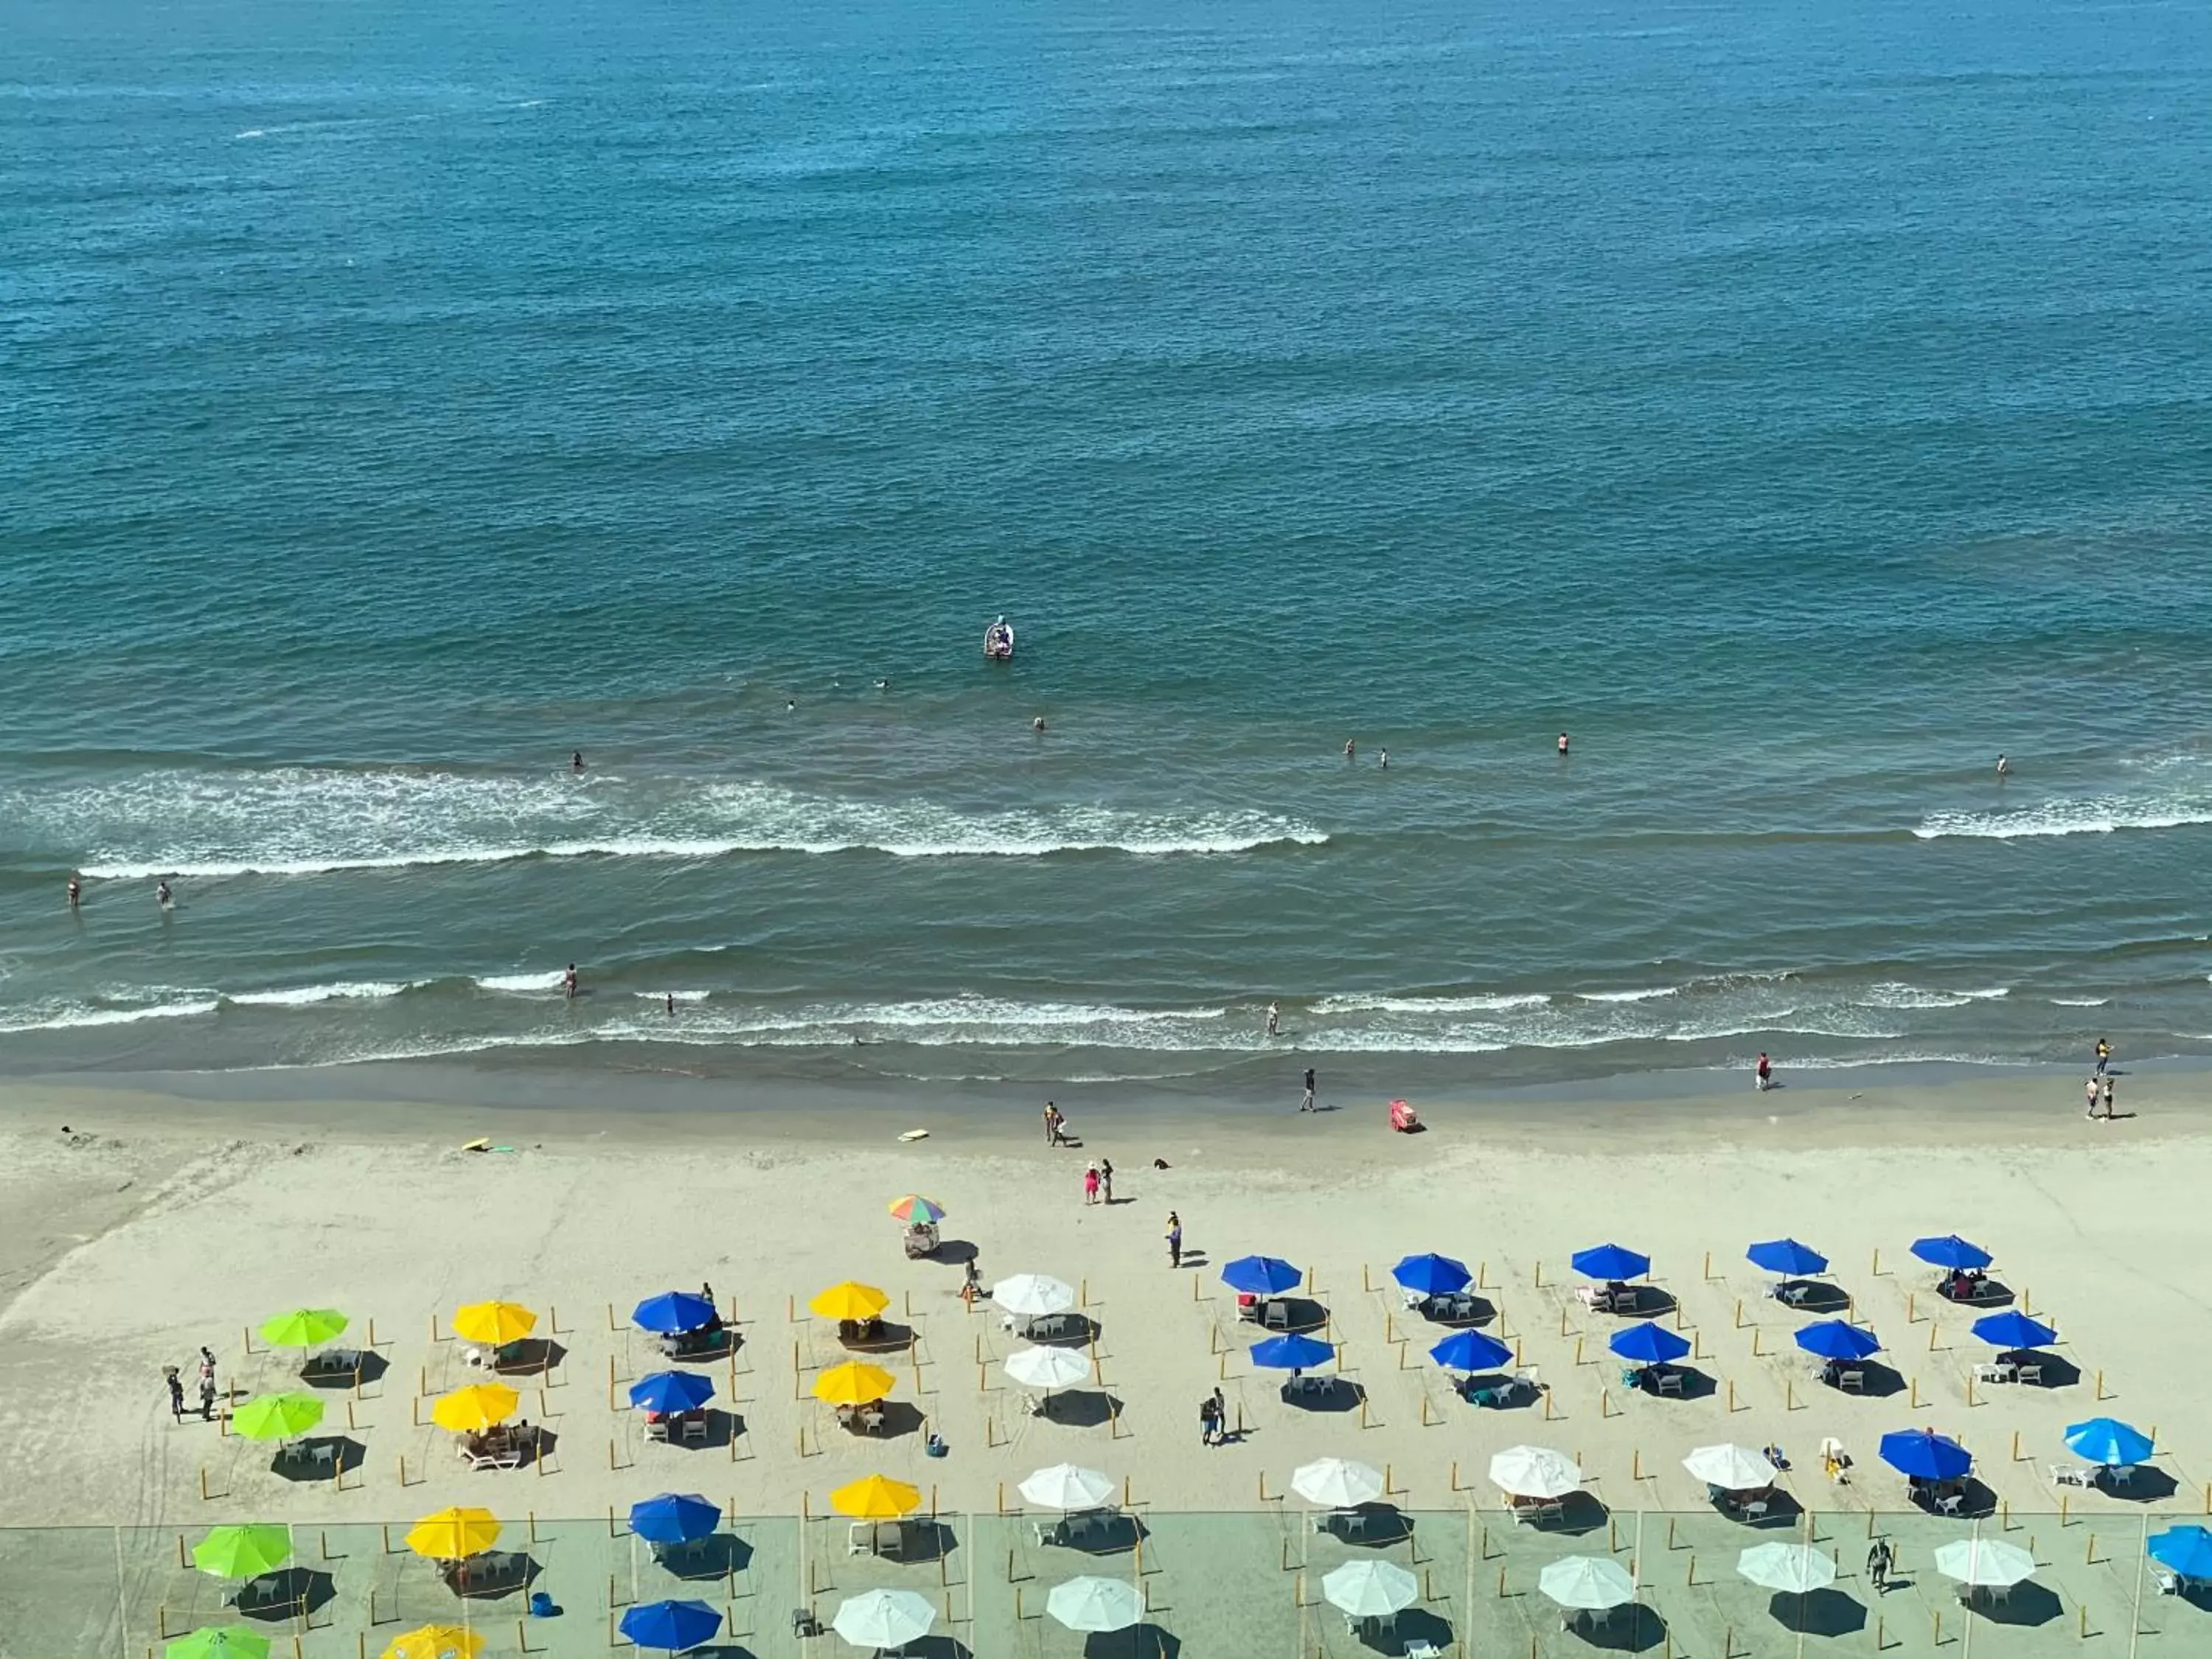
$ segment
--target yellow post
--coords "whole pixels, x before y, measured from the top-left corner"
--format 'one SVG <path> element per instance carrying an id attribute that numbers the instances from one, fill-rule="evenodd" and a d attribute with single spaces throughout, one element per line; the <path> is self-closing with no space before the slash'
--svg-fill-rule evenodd
<path id="1" fill-rule="evenodd" d="M 1743 1322 L 1741 1297 L 1735 1299 L 1733 1318 L 1735 1328 L 1741 1328 Z"/>
<path id="2" fill-rule="evenodd" d="M 1880 1258 L 1880 1252 L 1878 1247 L 1873 1251 L 1872 1267 L 1872 1275 L 1877 1277 L 1881 1276 Z"/>
<path id="3" fill-rule="evenodd" d="M 1729 1413 L 1734 1413 L 1737 1408 L 1735 1387 L 1731 1378 L 1727 1382 L 1727 1408 Z"/>
<path id="4" fill-rule="evenodd" d="M 1711 1278 L 1711 1252 L 1709 1249 L 1704 1254 L 1702 1273 L 1702 1278 L 1709 1282 Z"/>
<path id="5" fill-rule="evenodd" d="M 1534 1275 L 1534 1282 L 1535 1288 L 1541 1289 L 1543 1285 L 1542 1273 L 1542 1263 L 1539 1261 L 1535 1263 Z"/>
<path id="6" fill-rule="evenodd" d="M 1577 1335 L 1573 1364 L 1578 1366 L 1584 1363 L 1583 1359 L 1584 1337 Z"/>
<path id="7" fill-rule="evenodd" d="M 1601 1388 L 1601 1419 L 1608 1418 L 1613 1414 L 1608 1389 Z"/>
<path id="8" fill-rule="evenodd" d="M 2012 1434 L 2011 1452 L 2010 1461 L 2016 1462 L 2021 1461 L 2020 1447 L 2021 1437 L 2019 1430 L 2014 1430 Z"/>
<path id="9" fill-rule="evenodd" d="M 1761 1330 L 1754 1325 L 1752 1351 L 1753 1357 L 1763 1357 L 1761 1344 Z"/>

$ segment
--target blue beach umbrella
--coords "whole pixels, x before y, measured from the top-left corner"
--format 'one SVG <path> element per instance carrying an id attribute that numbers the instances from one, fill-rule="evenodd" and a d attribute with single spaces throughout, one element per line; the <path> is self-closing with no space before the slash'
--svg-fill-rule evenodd
<path id="1" fill-rule="evenodd" d="M 1512 1362 L 1511 1350 L 1497 1340 L 1478 1330 L 1459 1330 L 1443 1339 L 1430 1349 L 1431 1358 L 1441 1366 L 1472 1372 L 1498 1370 Z"/>
<path id="2" fill-rule="evenodd" d="M 679 1652 L 702 1645 L 714 1638 L 722 1625 L 721 1614 L 701 1601 L 662 1601 L 635 1607 L 625 1612 L 620 1622 L 620 1633 L 639 1647 Z"/>
<path id="3" fill-rule="evenodd" d="M 1973 1466 L 1971 1455 L 1955 1442 L 1930 1430 L 1893 1431 L 1881 1438 L 1879 1449 L 1882 1460 L 1907 1477 L 1928 1480 L 1954 1480 L 1964 1477 Z"/>
<path id="4" fill-rule="evenodd" d="M 1879 1351 L 1881 1345 L 1872 1334 L 1841 1320 L 1827 1320 L 1804 1326 L 1794 1334 L 1798 1347 L 1823 1359 L 1838 1362 L 1861 1361 Z"/>
<path id="5" fill-rule="evenodd" d="M 1255 1296 L 1278 1296 L 1295 1288 L 1302 1281 L 1302 1273 L 1285 1261 L 1268 1256 L 1255 1255 L 1235 1259 L 1224 1267 L 1219 1277 L 1235 1291 Z"/>
<path id="6" fill-rule="evenodd" d="M 1613 1243 L 1576 1252 L 1571 1259 L 1573 1270 L 1589 1278 L 1610 1282 L 1626 1280 L 1644 1276 L 1650 1271 L 1650 1257 Z"/>
<path id="7" fill-rule="evenodd" d="M 2065 1430 L 2064 1439 L 2068 1448 L 2089 1462 L 2115 1468 L 2137 1465 L 2151 1460 L 2154 1449 L 2151 1437 L 2129 1425 L 2107 1417 L 2100 1417 L 2071 1425 Z"/>
<path id="8" fill-rule="evenodd" d="M 2212 1578 L 2212 1534 L 2201 1525 L 2179 1525 L 2170 1528 L 2149 1539 L 2147 1550 L 2151 1558 L 2181 1577 L 2194 1579 Z"/>
<path id="9" fill-rule="evenodd" d="M 633 1321 L 640 1328 L 653 1334 L 677 1334 L 705 1328 L 714 1322 L 718 1313 L 713 1303 L 699 1294 L 680 1291 L 669 1291 L 642 1300 L 634 1310 Z"/>
<path id="10" fill-rule="evenodd" d="M 2002 1350 L 2032 1349 L 2050 1346 L 2058 1340 L 2056 1329 L 2016 1310 L 2008 1310 L 1976 1320 L 1971 1329 L 1978 1340 Z"/>
<path id="11" fill-rule="evenodd" d="M 1392 1268 L 1392 1276 L 1401 1286 L 1423 1295 L 1449 1295 L 1465 1289 L 1473 1280 L 1464 1264 L 1454 1259 L 1432 1254 L 1406 1256 Z"/>
<path id="12" fill-rule="evenodd" d="M 1291 1334 L 1267 1339 L 1252 1346 L 1249 1358 L 1255 1365 L 1272 1369 L 1310 1370 L 1331 1359 L 1334 1351 L 1331 1345 L 1304 1334 Z"/>
<path id="13" fill-rule="evenodd" d="M 1607 1346 L 1619 1358 L 1641 1364 L 1670 1363 L 1688 1355 L 1692 1345 L 1675 1333 L 1646 1320 L 1614 1333 Z"/>
<path id="14" fill-rule="evenodd" d="M 1911 1248 L 1912 1255 L 1932 1266 L 1954 1271 L 1986 1269 L 1994 1260 L 1990 1253 L 1955 1235 L 1939 1237 L 1926 1237 L 1916 1240 Z"/>
<path id="15" fill-rule="evenodd" d="M 672 1544 L 690 1542 L 710 1535 L 719 1524 L 721 1510 L 704 1498 L 696 1494 L 664 1493 L 634 1504 L 629 1517 L 632 1532 L 653 1543 Z"/>
<path id="16" fill-rule="evenodd" d="M 650 1374 L 632 1385 L 629 1392 L 630 1403 L 636 1407 L 664 1415 L 700 1409 L 714 1395 L 714 1383 L 704 1376 L 689 1372 L 666 1371 Z"/>
<path id="17" fill-rule="evenodd" d="M 1803 1277 L 1826 1273 L 1829 1261 L 1813 1249 L 1790 1237 L 1752 1244 L 1747 1251 L 1747 1259 L 1759 1268 L 1788 1277 Z"/>

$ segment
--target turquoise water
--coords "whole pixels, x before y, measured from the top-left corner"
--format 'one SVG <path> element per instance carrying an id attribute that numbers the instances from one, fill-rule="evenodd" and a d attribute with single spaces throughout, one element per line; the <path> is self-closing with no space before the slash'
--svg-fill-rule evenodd
<path id="1" fill-rule="evenodd" d="M 1475 1081 L 1738 1063 L 2071 1058 L 2104 1031 L 2130 1057 L 2211 1049 L 2212 651 L 2212 34 L 2195 5 L 1790 3 L 1346 4 L 854 5 L 826 12 L 672 4 L 0 4 L 0 1065 L 235 1066 L 641 1040 L 818 1051 L 890 1074 L 1159 1076 L 1267 1066 L 1261 1010 L 1281 1001 L 1284 1048 L 1460 1055 Z M 1014 665 L 982 662 L 981 629 L 1002 611 L 1020 628 Z"/>

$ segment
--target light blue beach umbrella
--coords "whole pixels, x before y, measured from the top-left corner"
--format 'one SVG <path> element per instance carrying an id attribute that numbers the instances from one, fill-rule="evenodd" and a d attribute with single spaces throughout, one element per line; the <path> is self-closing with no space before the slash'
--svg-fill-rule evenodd
<path id="1" fill-rule="evenodd" d="M 1576 1252 L 1571 1259 L 1573 1270 L 1587 1278 L 1608 1282 L 1625 1281 L 1648 1274 L 1650 1264 L 1649 1256 L 1612 1243 Z"/>
<path id="2" fill-rule="evenodd" d="M 1394 1279 L 1403 1288 L 1425 1296 L 1450 1295 L 1466 1288 L 1472 1281 L 1472 1276 L 1462 1262 L 1433 1253 L 1403 1257 L 1391 1270 Z"/>
<path id="3" fill-rule="evenodd" d="M 714 1322 L 718 1312 L 713 1303 L 699 1294 L 682 1291 L 669 1291 L 642 1300 L 633 1311 L 634 1322 L 647 1332 L 666 1334 L 678 1334 L 705 1328 Z"/>
<path id="4" fill-rule="evenodd" d="M 1908 1478 L 1940 1481 L 1960 1480 L 1972 1469 L 1972 1457 L 1954 1440 L 1929 1430 L 1895 1431 L 1885 1435 L 1879 1444 L 1881 1459 Z"/>
<path id="5" fill-rule="evenodd" d="M 1619 1358 L 1641 1364 L 1663 1364 L 1678 1360 L 1690 1353 L 1692 1345 L 1677 1334 L 1647 1320 L 1617 1331 L 1609 1340 L 1608 1347 Z"/>
<path id="6" fill-rule="evenodd" d="M 2152 1438 L 2133 1426 L 2108 1417 L 2099 1417 L 2069 1426 L 2064 1431 L 2065 1443 L 2070 1450 L 2092 1463 L 2115 1468 L 2133 1466 L 2148 1462 L 2155 1453 Z"/>
<path id="7" fill-rule="evenodd" d="M 1303 1279 L 1300 1271 L 1279 1259 L 1261 1255 L 1251 1255 L 1233 1260 L 1223 1267 L 1220 1276 L 1223 1281 L 1235 1290 L 1249 1295 L 1271 1297 L 1281 1295 L 1297 1286 Z"/>
<path id="8" fill-rule="evenodd" d="M 712 1640 L 720 1629 L 723 1615 L 702 1601 L 670 1600 L 633 1607 L 625 1612 L 620 1622 L 621 1633 L 637 1646 L 681 1653 Z"/>
<path id="9" fill-rule="evenodd" d="M 700 1495 L 665 1493 L 634 1504 L 629 1516 L 632 1532 L 653 1543 L 674 1544 L 690 1542 L 712 1534 L 719 1524 L 721 1513 L 718 1507 Z"/>
<path id="10" fill-rule="evenodd" d="M 1800 1278 L 1825 1273 L 1829 1265 L 1826 1258 L 1809 1247 L 1790 1237 L 1752 1244 L 1747 1251 L 1747 1259 L 1762 1269 L 1790 1278 Z"/>
<path id="11" fill-rule="evenodd" d="M 1989 1252 L 1954 1234 L 1938 1237 L 1924 1237 L 1915 1241 L 1911 1247 L 1911 1255 L 1929 1265 L 1954 1271 L 1986 1269 L 1994 1260 Z"/>
<path id="12" fill-rule="evenodd" d="M 1472 1373 L 1499 1370 L 1511 1363 L 1512 1352 L 1504 1344 L 1480 1331 L 1469 1329 L 1455 1332 L 1431 1347 L 1431 1358 L 1440 1365 Z"/>
<path id="13" fill-rule="evenodd" d="M 1841 1320 L 1827 1320 L 1804 1326 L 1795 1333 L 1795 1342 L 1804 1351 L 1827 1360 L 1840 1362 L 1863 1361 L 1880 1350 L 1881 1345 L 1871 1333 Z"/>
<path id="14" fill-rule="evenodd" d="M 2199 1524 L 2174 1526 L 2149 1538 L 2148 1552 L 2152 1558 L 2180 1577 L 2193 1579 L 2212 1579 L 2212 1533 Z"/>
<path id="15" fill-rule="evenodd" d="M 1270 1369 L 1310 1370 L 1330 1360 L 1335 1352 L 1331 1345 L 1303 1334 L 1291 1334 L 1267 1339 L 1252 1346 L 1249 1358 L 1255 1365 Z"/>
<path id="16" fill-rule="evenodd" d="M 694 1372 L 664 1371 L 648 1375 L 629 1387 L 629 1396 L 633 1407 L 656 1413 L 669 1414 L 697 1410 L 714 1396 L 714 1385 L 709 1378 Z"/>
<path id="17" fill-rule="evenodd" d="M 2051 1346 L 2058 1340 L 2055 1328 L 2016 1310 L 2008 1310 L 1975 1320 L 1971 1330 L 1977 1338 L 2001 1350 L 2035 1349 Z"/>

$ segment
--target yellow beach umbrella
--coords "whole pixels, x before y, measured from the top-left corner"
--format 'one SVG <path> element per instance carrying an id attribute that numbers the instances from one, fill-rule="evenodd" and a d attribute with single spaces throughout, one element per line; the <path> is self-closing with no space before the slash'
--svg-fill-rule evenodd
<path id="1" fill-rule="evenodd" d="M 384 1650 L 382 1659 L 476 1659 L 484 1647 L 484 1637 L 457 1626 L 434 1625 L 422 1626 L 396 1638 Z"/>
<path id="2" fill-rule="evenodd" d="M 886 1520 L 900 1518 L 919 1506 L 921 1496 L 917 1487 L 875 1474 L 836 1490 L 830 1495 L 830 1504 L 838 1513 L 861 1520 Z"/>
<path id="3" fill-rule="evenodd" d="M 821 1373 L 813 1389 L 817 1398 L 831 1404 L 857 1406 L 884 1399 L 894 1385 L 894 1378 L 884 1369 L 861 1362 L 848 1361 Z"/>
<path id="4" fill-rule="evenodd" d="M 459 1560 L 491 1549 L 501 1534 L 501 1523 L 484 1508 L 448 1508 L 421 1519 L 406 1534 L 405 1542 L 413 1553 L 430 1559 Z"/>
<path id="5" fill-rule="evenodd" d="M 842 1320 L 869 1319 L 881 1314 L 888 1304 L 888 1296 L 880 1289 L 848 1280 L 823 1291 L 810 1300 L 809 1310 L 820 1317 Z"/>
<path id="6" fill-rule="evenodd" d="M 500 1383 L 480 1383 L 465 1387 L 434 1401 L 432 1416 L 438 1426 L 457 1432 L 483 1432 L 514 1415 L 519 1406 L 519 1395 L 514 1389 Z"/>
<path id="7" fill-rule="evenodd" d="M 453 1322 L 453 1332 L 465 1340 L 496 1346 L 519 1340 L 533 1331 L 538 1316 L 532 1310 L 517 1304 L 495 1300 L 464 1306 L 456 1310 Z"/>

